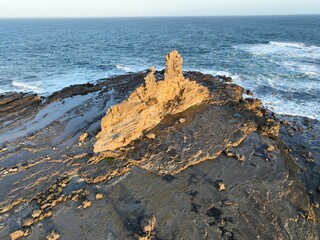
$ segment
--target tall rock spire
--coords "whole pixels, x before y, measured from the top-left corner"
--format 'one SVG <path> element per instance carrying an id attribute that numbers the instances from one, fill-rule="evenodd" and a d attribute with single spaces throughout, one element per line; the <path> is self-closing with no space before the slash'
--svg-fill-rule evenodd
<path id="1" fill-rule="evenodd" d="M 176 78 L 181 80 L 183 79 L 183 75 L 182 66 L 183 60 L 181 56 L 178 52 L 178 51 L 175 50 L 170 53 L 166 55 L 166 63 L 165 76 L 165 80 L 170 79 L 174 79 Z"/>

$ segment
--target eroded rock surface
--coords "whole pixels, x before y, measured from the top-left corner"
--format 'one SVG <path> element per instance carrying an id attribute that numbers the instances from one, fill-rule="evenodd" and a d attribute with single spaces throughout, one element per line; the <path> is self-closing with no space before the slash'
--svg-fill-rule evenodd
<path id="1" fill-rule="evenodd" d="M 224 76 L 214 76 L 197 72 L 182 72 L 180 56 L 176 53 L 168 56 L 167 71 L 143 72 L 101 80 L 94 84 L 85 84 L 68 87 L 47 98 L 40 98 L 33 94 L 10 93 L 0 96 L 0 239 L 67 239 L 313 239 L 319 239 L 320 171 L 319 153 L 320 125 L 318 121 L 296 117 L 278 116 L 261 107 L 261 100 L 242 99 L 243 89 L 232 83 L 232 79 Z M 150 98 L 150 89 L 157 89 L 167 79 L 176 79 L 175 90 L 169 89 L 173 95 L 187 82 L 199 89 L 206 88 L 207 97 L 182 111 L 178 106 L 187 106 L 190 96 L 186 95 L 185 100 L 174 101 L 167 112 L 159 111 L 163 115 L 156 126 L 143 129 L 138 138 L 121 144 L 120 148 L 113 151 L 94 153 L 93 148 L 96 143 L 96 135 L 100 131 L 101 121 L 107 110 L 119 103 L 124 104 L 131 96 L 135 96 L 136 106 L 141 102 L 143 111 L 149 111 L 146 99 Z"/>
<path id="2" fill-rule="evenodd" d="M 94 146 L 94 152 L 111 151 L 127 145 L 132 141 L 142 136 L 143 132 L 152 128 L 156 125 L 168 114 L 175 114 L 183 111 L 192 106 L 196 106 L 200 104 L 208 98 L 209 94 L 208 90 L 204 87 L 189 79 L 185 79 L 182 73 L 182 59 L 176 50 L 166 56 L 166 67 L 164 80 L 156 81 L 155 75 L 155 69 L 152 67 L 150 72 L 145 79 L 145 85 L 139 87 L 130 95 L 128 99 L 121 103 L 110 108 L 101 123 L 101 131 L 97 136 L 97 141 Z"/>

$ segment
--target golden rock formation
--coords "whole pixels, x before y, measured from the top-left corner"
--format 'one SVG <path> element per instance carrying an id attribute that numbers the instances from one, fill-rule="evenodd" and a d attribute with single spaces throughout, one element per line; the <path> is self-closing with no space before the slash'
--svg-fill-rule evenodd
<path id="1" fill-rule="evenodd" d="M 165 80 L 156 81 L 154 74 L 156 69 L 151 66 L 151 70 L 145 79 L 145 85 L 139 87 L 130 95 L 128 99 L 119 104 L 112 107 L 108 110 L 106 116 L 102 119 L 101 130 L 96 137 L 96 142 L 94 146 L 94 152 L 112 151 L 128 144 L 132 141 L 142 136 L 144 132 L 152 128 L 156 125 L 168 114 L 175 114 L 183 111 L 194 105 L 198 105 L 209 97 L 209 92 L 207 88 L 187 79 L 184 78 L 182 71 L 182 64 L 183 60 L 177 51 L 173 51 L 166 56 Z"/>

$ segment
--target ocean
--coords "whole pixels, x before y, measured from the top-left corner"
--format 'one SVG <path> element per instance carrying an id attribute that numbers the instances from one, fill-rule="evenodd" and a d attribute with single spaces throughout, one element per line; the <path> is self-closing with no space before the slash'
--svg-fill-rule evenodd
<path id="1" fill-rule="evenodd" d="M 261 98 L 264 105 L 277 113 L 304 116 L 320 120 L 320 15 L 302 16 L 229 17 L 189 17 L 155 18 L 114 18 L 80 19 L 0 19 L 0 93 L 12 91 L 33 92 L 46 96 L 69 85 L 88 82 L 94 82 L 99 79 L 131 72 L 142 71 L 153 65 L 159 70 L 164 69 L 164 56 L 173 49 L 178 50 L 184 59 L 184 70 L 194 70 L 207 73 L 231 76 L 236 83 L 254 92 L 253 97 Z"/>

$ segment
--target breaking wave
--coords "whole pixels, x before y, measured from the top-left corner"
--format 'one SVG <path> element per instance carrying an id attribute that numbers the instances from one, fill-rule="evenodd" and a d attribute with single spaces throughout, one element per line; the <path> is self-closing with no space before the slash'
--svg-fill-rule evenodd
<path id="1" fill-rule="evenodd" d="M 310 46 L 300 42 L 281 42 L 271 41 L 267 43 L 249 44 L 238 45 L 233 48 L 249 53 L 252 56 L 253 66 L 257 67 L 257 70 L 252 70 L 251 74 L 244 73 L 240 80 L 237 83 L 256 92 L 256 97 L 261 98 L 265 106 L 278 113 L 303 116 L 320 119 L 320 111 L 318 108 L 319 101 L 317 100 L 320 93 L 320 47 L 312 45 Z"/>
<path id="2" fill-rule="evenodd" d="M 11 84 L 13 89 L 12 89 L 13 91 L 24 92 L 30 92 L 41 93 L 42 91 L 42 87 L 43 87 L 41 83 L 37 82 L 32 82 L 30 83 L 17 81 L 13 80 Z"/>
<path id="3" fill-rule="evenodd" d="M 296 43 L 284 42 L 280 42 L 270 41 L 268 44 L 272 46 L 273 44 L 273 46 L 286 47 L 291 47 L 300 48 L 305 47 L 305 44 L 301 43 Z"/>
<path id="4" fill-rule="evenodd" d="M 244 50 L 254 55 L 267 56 L 271 56 L 283 58 L 293 58 L 303 60 L 303 59 L 320 60 L 320 47 L 312 45 L 313 46 L 307 46 L 303 43 L 281 42 L 275 42 L 271 41 L 266 44 L 258 43 L 260 44 L 249 44 L 239 45 L 234 48 L 236 48 Z"/>

